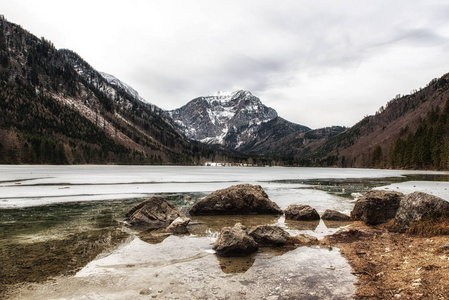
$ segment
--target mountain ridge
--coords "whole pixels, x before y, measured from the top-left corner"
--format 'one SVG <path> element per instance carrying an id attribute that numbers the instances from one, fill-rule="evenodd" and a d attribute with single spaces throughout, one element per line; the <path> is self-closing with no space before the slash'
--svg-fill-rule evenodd
<path id="1" fill-rule="evenodd" d="M 53 44 L 44 38 L 38 38 L 19 26 L 0 18 L 0 125 L 0 163 L 15 164 L 82 164 L 86 163 L 202 165 L 206 161 L 243 163 L 261 165 L 315 166 L 439 169 L 449 169 L 449 73 L 432 80 L 427 86 L 412 93 L 392 99 L 374 115 L 366 117 L 350 128 L 336 126 L 312 130 L 308 127 L 290 122 L 279 116 L 275 110 L 266 106 L 249 91 L 240 90 L 229 94 L 220 91 L 209 96 L 195 98 L 177 110 L 165 111 L 143 100 L 133 88 L 112 75 L 97 71 L 73 51 L 65 49 L 57 50 Z"/>
<path id="2" fill-rule="evenodd" d="M 240 90 L 227 94 L 220 92 L 208 96 L 198 97 L 190 101 L 182 107 L 167 112 L 167 115 L 171 117 L 180 130 L 190 139 L 209 144 L 218 144 L 239 151 L 247 147 L 248 144 L 254 143 L 258 136 L 258 132 L 263 125 L 279 117 L 275 110 L 264 105 L 260 100 L 248 91 L 243 90 Z M 286 126 L 285 130 L 295 130 L 302 131 L 311 130 L 307 127 L 302 125 L 298 125 L 294 128 L 289 124 L 294 124 L 283 119 L 278 119 Z"/>
<path id="3" fill-rule="evenodd" d="M 108 83 L 99 73 L 73 51 L 67 50 L 57 50 L 53 44 L 43 38 L 39 39 L 18 25 L 9 22 L 3 18 L 0 22 L 0 112 L 3 116 L 0 122 L 0 163 L 28 163 L 77 164 L 84 163 L 199 164 L 218 155 L 227 158 L 226 154 L 213 151 L 186 139 L 155 105 L 142 102 L 122 87 Z"/>
<path id="4" fill-rule="evenodd" d="M 449 123 L 444 114 L 438 114 L 434 111 L 444 112 L 446 107 L 449 107 L 449 74 L 445 74 L 439 78 L 432 79 L 426 86 L 408 95 L 398 96 L 388 102 L 373 115 L 367 116 L 343 133 L 328 140 L 317 152 L 306 158 L 314 160 L 321 160 L 321 165 L 331 165 L 343 167 L 363 167 L 441 169 L 449 169 L 449 161 L 444 165 L 432 162 L 428 153 L 432 151 L 426 148 L 422 142 L 411 145 L 407 156 L 412 156 L 412 152 L 421 152 L 420 156 L 429 156 L 420 163 L 394 163 L 392 157 L 395 143 L 399 140 L 403 141 L 416 134 L 421 127 L 431 126 L 427 121 L 432 114 L 442 118 L 437 132 L 428 132 L 433 136 L 433 140 L 438 140 L 442 142 L 432 146 L 443 158 L 442 161 L 448 161 L 449 153 Z M 430 148 L 431 141 L 427 142 Z"/>

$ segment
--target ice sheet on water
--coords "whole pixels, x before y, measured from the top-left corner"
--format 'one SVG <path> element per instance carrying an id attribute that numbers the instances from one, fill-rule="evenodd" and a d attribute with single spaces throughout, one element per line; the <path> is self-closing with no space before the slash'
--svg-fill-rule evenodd
<path id="1" fill-rule="evenodd" d="M 374 189 L 381 190 L 386 190 L 397 191 L 406 194 L 412 193 L 417 191 L 426 193 L 434 195 L 446 200 L 449 201 L 449 182 L 440 182 L 418 181 L 408 181 L 406 182 L 396 183 L 385 186 L 378 187 Z"/>
<path id="2" fill-rule="evenodd" d="M 23 207 L 64 202 L 135 198 L 143 198 L 160 193 L 172 193 L 209 192 L 241 183 L 260 184 L 274 200 L 284 208 L 287 204 L 299 201 L 303 202 L 307 197 L 309 202 L 317 203 L 317 209 L 321 210 L 330 203 L 338 203 L 341 197 L 311 190 L 299 190 L 309 186 L 301 180 L 316 179 L 370 178 L 397 177 L 407 174 L 418 174 L 424 172 L 418 171 L 319 168 L 259 168 L 225 167 L 190 167 L 168 166 L 103 166 L 0 166 L 0 208 Z M 347 211 L 348 207 L 343 205 L 339 210 Z"/>

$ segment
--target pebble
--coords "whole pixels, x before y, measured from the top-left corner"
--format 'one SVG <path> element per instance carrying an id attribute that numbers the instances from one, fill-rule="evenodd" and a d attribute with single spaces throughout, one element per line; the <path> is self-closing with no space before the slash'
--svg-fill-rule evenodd
<path id="1" fill-rule="evenodd" d="M 412 284 L 412 286 L 416 287 L 421 285 L 421 279 L 419 278 L 415 280 L 414 281 Z"/>
<path id="2" fill-rule="evenodd" d="M 152 288 L 148 288 L 148 289 L 141 290 L 140 293 L 142 295 L 150 295 L 152 291 Z"/>

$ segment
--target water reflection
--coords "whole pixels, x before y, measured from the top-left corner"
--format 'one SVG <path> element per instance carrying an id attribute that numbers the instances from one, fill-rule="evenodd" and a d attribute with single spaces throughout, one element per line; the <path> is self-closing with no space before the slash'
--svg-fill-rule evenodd
<path id="1" fill-rule="evenodd" d="M 352 223 L 351 221 L 335 221 L 323 220 L 324 223 L 327 228 L 340 228 L 348 225 Z"/>
<path id="2" fill-rule="evenodd" d="M 188 228 L 191 233 L 195 235 L 204 236 L 212 235 L 214 236 L 220 232 L 223 227 L 233 227 L 236 223 L 240 223 L 249 228 L 254 226 L 261 225 L 274 225 L 279 223 L 280 216 L 274 215 L 228 215 L 224 216 L 197 216 L 193 217 L 191 222 Z"/>
<path id="3" fill-rule="evenodd" d="M 149 231 L 139 232 L 137 236 L 143 241 L 150 244 L 158 244 L 163 242 L 170 234 L 161 232 L 160 230 L 151 230 Z"/>
<path id="4" fill-rule="evenodd" d="M 223 272 L 228 274 L 233 273 L 244 273 L 250 269 L 253 265 L 255 261 L 255 256 L 253 255 L 248 256 L 244 257 L 221 257 L 217 255 L 216 256 L 216 257 L 220 266 L 220 267 Z"/>
<path id="5" fill-rule="evenodd" d="M 305 221 L 287 220 L 287 218 L 284 222 L 287 227 L 288 228 L 292 230 L 298 230 L 302 231 L 303 230 L 309 230 L 314 231 L 318 226 L 320 222 L 319 220 L 313 221 Z"/>

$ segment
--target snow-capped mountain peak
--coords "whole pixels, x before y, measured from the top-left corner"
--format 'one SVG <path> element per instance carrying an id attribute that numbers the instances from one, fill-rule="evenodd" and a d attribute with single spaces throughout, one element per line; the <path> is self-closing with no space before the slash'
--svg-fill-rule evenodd
<path id="1" fill-rule="evenodd" d="M 237 148 L 246 143 L 251 139 L 253 134 L 261 124 L 265 123 L 272 120 L 278 116 L 275 110 L 266 106 L 261 103 L 260 99 L 252 95 L 249 91 L 241 90 L 230 93 L 218 92 L 208 96 L 196 98 L 181 108 L 167 112 L 169 116 L 174 119 L 179 129 L 185 133 L 188 138 L 206 143 L 227 145 L 232 148 Z"/>

